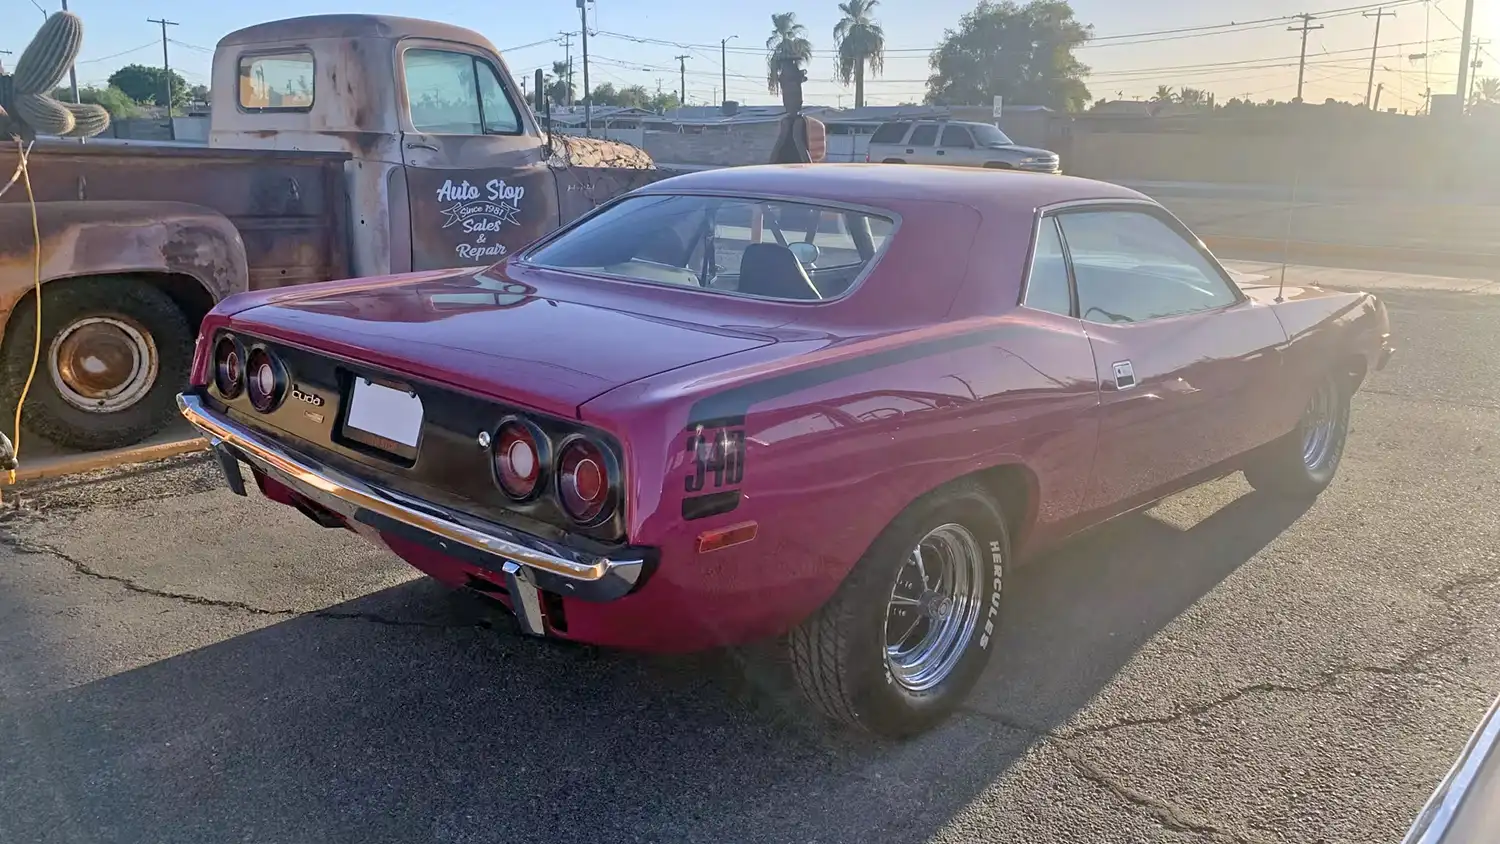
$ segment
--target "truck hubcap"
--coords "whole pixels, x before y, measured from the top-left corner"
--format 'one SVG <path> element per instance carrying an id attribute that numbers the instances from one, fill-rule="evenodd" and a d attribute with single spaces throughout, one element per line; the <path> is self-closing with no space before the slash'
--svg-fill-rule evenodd
<path id="1" fill-rule="evenodd" d="M 977 625 L 981 607 L 984 559 L 977 539 L 967 528 L 950 522 L 931 531 L 914 547 L 898 574 L 889 601 L 884 627 L 887 668 L 895 681 L 913 692 L 931 689 L 946 680 L 961 659 Z"/>
<path id="2" fill-rule="evenodd" d="M 68 404 L 85 411 L 99 413 L 117 412 L 138 403 L 150 390 L 156 381 L 159 365 L 157 351 L 149 332 L 137 323 L 122 317 L 95 316 L 76 320 L 60 331 L 51 344 L 48 359 L 51 377 L 59 393 Z"/>

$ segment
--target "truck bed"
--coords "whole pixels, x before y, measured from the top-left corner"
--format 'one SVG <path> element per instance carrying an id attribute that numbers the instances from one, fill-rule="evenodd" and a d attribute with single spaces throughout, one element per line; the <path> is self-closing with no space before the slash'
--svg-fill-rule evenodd
<path id="1" fill-rule="evenodd" d="M 192 203 L 214 209 L 231 220 L 243 239 L 249 264 L 249 289 L 264 289 L 349 276 L 349 229 L 343 165 L 351 158 L 345 153 L 227 149 L 168 144 L 132 144 L 104 141 L 79 142 L 54 140 L 37 142 L 30 156 L 30 177 L 38 201 L 118 200 L 140 202 L 165 201 Z M 5 180 L 16 165 L 16 151 L 12 145 L 0 145 L 0 180 Z M 19 185 L 0 199 L 0 203 L 26 202 L 26 195 Z"/>

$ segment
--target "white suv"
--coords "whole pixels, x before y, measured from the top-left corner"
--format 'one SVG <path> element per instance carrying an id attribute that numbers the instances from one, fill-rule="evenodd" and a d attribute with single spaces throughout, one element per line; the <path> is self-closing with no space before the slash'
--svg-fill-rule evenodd
<path id="1" fill-rule="evenodd" d="M 1018 146 L 994 125 L 985 123 L 941 120 L 889 121 L 881 125 L 871 137 L 866 161 L 884 163 L 933 164 L 1019 170 L 1057 174 L 1061 172 L 1059 156 L 1050 150 Z"/>

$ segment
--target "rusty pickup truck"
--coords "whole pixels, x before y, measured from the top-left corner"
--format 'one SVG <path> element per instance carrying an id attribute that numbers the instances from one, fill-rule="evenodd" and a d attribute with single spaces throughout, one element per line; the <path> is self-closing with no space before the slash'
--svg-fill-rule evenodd
<path id="1" fill-rule="evenodd" d="M 489 264 L 612 197 L 662 176 L 642 150 L 621 143 L 548 134 L 538 123 L 496 49 L 479 33 L 443 23 L 376 15 L 322 15 L 269 22 L 237 31 L 220 40 L 213 60 L 210 134 L 208 146 L 38 141 L 28 159 L 39 227 L 42 295 L 40 357 L 24 411 L 24 427 L 68 447 L 96 449 L 136 444 L 175 419 L 174 395 L 186 385 L 199 321 L 217 301 L 233 293 L 330 279 Z M 27 193 L 18 185 L 0 200 L 0 423 L 7 429 L 37 351 L 34 240 Z M 18 148 L 8 144 L 0 149 L 0 182 L 16 167 Z"/>

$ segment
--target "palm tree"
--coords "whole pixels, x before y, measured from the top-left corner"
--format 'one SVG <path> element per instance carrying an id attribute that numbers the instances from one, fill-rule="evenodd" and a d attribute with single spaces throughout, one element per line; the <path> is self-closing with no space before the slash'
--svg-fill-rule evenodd
<path id="1" fill-rule="evenodd" d="M 864 75 L 866 65 L 874 76 L 883 70 L 884 37 L 882 27 L 872 19 L 872 12 L 880 0 L 848 0 L 837 5 L 843 16 L 834 29 L 833 34 L 838 52 L 838 75 L 843 84 L 848 85 L 852 80 L 855 87 L 855 108 L 864 107 Z"/>
<path id="2" fill-rule="evenodd" d="M 1160 85 L 1151 102 L 1162 103 L 1174 103 L 1178 101 L 1178 97 L 1173 88 L 1166 85 Z"/>
<path id="3" fill-rule="evenodd" d="M 1478 80 L 1478 98 L 1487 103 L 1500 104 L 1500 78 L 1492 77 L 1488 77 Z"/>
<path id="4" fill-rule="evenodd" d="M 548 88 L 548 96 L 555 105 L 571 106 L 573 102 L 573 93 L 568 61 L 553 61 L 551 78 Z"/>
<path id="5" fill-rule="evenodd" d="M 806 30 L 803 25 L 796 23 L 794 12 L 772 13 L 773 35 L 765 42 L 769 52 L 767 57 L 768 87 L 769 92 L 774 94 L 779 92 L 778 72 L 781 61 L 794 60 L 800 63 L 810 62 L 812 53 L 812 44 L 805 36 Z"/>

